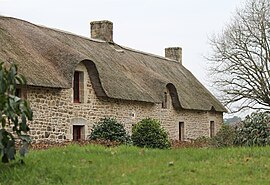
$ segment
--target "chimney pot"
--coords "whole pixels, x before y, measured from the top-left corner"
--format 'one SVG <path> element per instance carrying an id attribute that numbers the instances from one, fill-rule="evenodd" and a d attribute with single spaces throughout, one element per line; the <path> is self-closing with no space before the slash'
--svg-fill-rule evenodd
<path id="1" fill-rule="evenodd" d="M 102 20 L 104 21 L 94 21 L 90 23 L 91 27 L 91 38 L 96 39 L 105 40 L 103 41 L 109 42 L 113 42 L 113 23 L 107 20 Z"/>
<path id="2" fill-rule="evenodd" d="M 180 47 L 168 47 L 170 48 L 165 48 L 165 57 L 170 59 L 175 60 L 181 64 L 182 64 L 182 48 Z"/>

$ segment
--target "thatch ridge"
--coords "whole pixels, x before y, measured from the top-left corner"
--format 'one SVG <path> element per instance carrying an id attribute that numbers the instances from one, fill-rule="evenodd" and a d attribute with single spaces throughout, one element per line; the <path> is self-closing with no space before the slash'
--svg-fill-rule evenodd
<path id="1" fill-rule="evenodd" d="M 226 110 L 214 96 L 196 79 L 192 73 L 176 61 L 159 56 L 125 47 L 114 43 L 110 43 L 77 35 L 71 33 L 36 25 L 28 22 L 13 18 L 0 16 L 0 59 L 4 61 L 12 61 L 18 64 L 20 72 L 26 76 L 29 85 L 59 88 L 72 88 L 72 77 L 77 64 L 83 62 L 87 69 L 92 83 L 96 93 L 99 96 L 118 99 L 158 103 L 162 102 L 164 89 L 168 88 L 172 96 L 173 104 L 176 109 L 205 110 L 210 111 L 213 106 L 216 111 L 224 112 Z"/>
<path id="2" fill-rule="evenodd" d="M 138 53 L 143 54 L 154 57 L 161 59 L 166 60 L 173 62 L 179 63 L 178 61 L 168 58 L 157 55 L 150 53 L 138 50 L 124 46 L 116 44 L 118 46 L 126 50 L 127 50 Z"/>

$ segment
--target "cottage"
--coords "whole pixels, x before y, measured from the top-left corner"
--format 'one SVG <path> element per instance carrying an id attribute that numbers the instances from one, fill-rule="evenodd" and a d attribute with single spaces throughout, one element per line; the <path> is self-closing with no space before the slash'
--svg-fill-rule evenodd
<path id="1" fill-rule="evenodd" d="M 32 24 L 25 21 L 13 18 L 0 16 L 0 60 L 8 63 L 13 62 L 19 66 L 19 72 L 25 76 L 28 82 L 26 87 L 22 87 L 17 91 L 22 97 L 28 99 L 34 112 L 34 120 L 30 124 L 31 130 L 30 134 L 35 141 L 44 141 L 48 140 L 60 142 L 66 140 L 72 140 L 85 139 L 90 132 L 93 125 L 103 117 L 114 117 L 125 125 L 126 129 L 131 133 L 131 127 L 143 118 L 150 117 L 160 120 L 163 126 L 168 132 L 171 139 L 183 140 L 194 139 L 200 136 L 213 136 L 218 130 L 223 121 L 223 114 L 226 110 L 222 104 L 182 65 L 182 51 L 180 47 L 165 48 L 165 57 L 155 55 L 135 50 L 116 44 L 113 40 L 113 24 L 108 21 L 97 21 L 91 23 L 91 38 L 84 37 L 58 30 Z"/>

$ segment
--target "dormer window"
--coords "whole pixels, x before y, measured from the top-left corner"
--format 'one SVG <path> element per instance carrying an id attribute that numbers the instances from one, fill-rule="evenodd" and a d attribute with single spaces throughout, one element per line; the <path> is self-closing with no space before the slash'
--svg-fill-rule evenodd
<path id="1" fill-rule="evenodd" d="M 81 103 L 85 100 L 83 100 L 84 88 L 84 79 L 83 72 L 79 71 L 75 71 L 73 81 L 73 99 L 74 103 Z"/>
<path id="2" fill-rule="evenodd" d="M 168 93 L 166 92 L 164 92 L 163 96 L 162 107 L 163 109 L 167 109 L 168 107 Z"/>

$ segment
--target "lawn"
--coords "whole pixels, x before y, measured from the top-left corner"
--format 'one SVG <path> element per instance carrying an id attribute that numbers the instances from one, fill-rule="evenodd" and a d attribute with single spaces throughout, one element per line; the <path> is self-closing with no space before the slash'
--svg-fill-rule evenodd
<path id="1" fill-rule="evenodd" d="M 71 145 L 70 146 L 38 151 L 31 151 L 24 160 L 25 164 L 14 162 L 7 164 L 0 164 L 0 185 L 21 185 L 25 184 L 29 185 L 33 184 L 37 185 L 48 184 L 70 184 L 74 185 L 85 184 L 113 184 L 117 185 L 126 184 L 158 184 L 162 185 L 175 184 L 209 185 L 232 184 L 236 185 L 243 184 L 270 184 L 270 147 L 246 148 L 237 148 L 211 149 L 201 148 L 197 149 L 193 148 L 165 150 L 143 149 L 127 146 L 123 146 L 112 148 L 107 148 L 102 146 L 88 145 L 85 146 Z"/>

